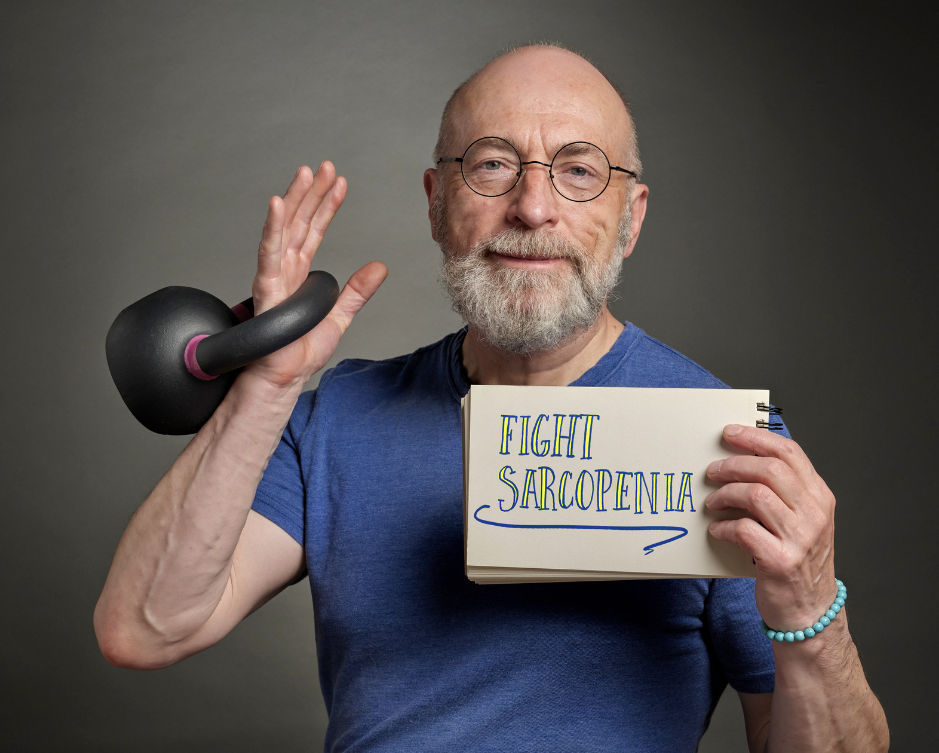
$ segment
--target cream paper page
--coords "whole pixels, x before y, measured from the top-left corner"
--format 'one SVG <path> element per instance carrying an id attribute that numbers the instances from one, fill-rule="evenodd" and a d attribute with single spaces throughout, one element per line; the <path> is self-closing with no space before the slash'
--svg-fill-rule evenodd
<path id="1" fill-rule="evenodd" d="M 532 387 L 472 386 L 465 408 L 465 525 L 467 570 L 496 568 L 490 575 L 511 580 L 504 569 L 552 571 L 565 578 L 592 572 L 601 577 L 626 576 L 752 577 L 755 571 L 751 559 L 733 544 L 717 541 L 706 532 L 709 521 L 721 516 L 704 508 L 704 497 L 717 486 L 705 478 L 708 463 L 736 452 L 720 438 L 727 423 L 753 424 L 770 416 L 757 410 L 757 403 L 770 404 L 766 390 Z M 529 574 L 530 579 L 551 578 L 551 573 Z"/>

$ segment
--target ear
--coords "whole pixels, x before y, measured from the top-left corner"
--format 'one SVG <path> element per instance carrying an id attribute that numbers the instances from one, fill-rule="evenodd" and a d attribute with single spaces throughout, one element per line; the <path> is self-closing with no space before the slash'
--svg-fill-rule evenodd
<path id="1" fill-rule="evenodd" d="M 437 170 L 433 168 L 428 168 L 423 175 L 423 181 L 424 187 L 428 200 L 428 219 L 430 222 L 432 239 L 436 242 L 437 238 L 431 213 L 433 206 L 437 200 L 438 192 L 440 188 L 439 176 Z"/>
<path id="2" fill-rule="evenodd" d="M 646 212 L 649 189 L 646 185 L 637 183 L 634 187 L 630 195 L 629 200 L 631 204 L 631 223 L 630 240 L 623 254 L 624 259 L 630 256 L 635 246 L 638 239 Z"/>

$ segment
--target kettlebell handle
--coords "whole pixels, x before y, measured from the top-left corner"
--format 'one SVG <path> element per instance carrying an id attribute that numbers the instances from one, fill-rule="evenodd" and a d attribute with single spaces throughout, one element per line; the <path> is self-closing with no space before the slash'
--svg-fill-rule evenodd
<path id="1" fill-rule="evenodd" d="M 336 303 L 340 290 L 336 278 L 324 271 L 312 271 L 298 289 L 283 302 L 257 316 L 252 316 L 253 306 L 250 298 L 231 309 L 242 323 L 212 335 L 197 335 L 188 342 L 184 355 L 186 366 L 190 373 L 203 380 L 211 380 L 222 374 L 235 370 L 266 356 L 301 338 L 322 321 Z"/>
<path id="2" fill-rule="evenodd" d="M 339 285 L 331 275 L 322 271 L 314 271 L 289 298 L 262 314 L 251 318 L 253 306 L 249 300 L 230 308 L 222 301 L 206 292 L 192 288 L 176 286 L 164 288 L 149 295 L 124 309 L 110 326 L 105 343 L 108 366 L 116 387 L 128 408 L 145 427 L 159 433 L 176 435 L 194 433 L 210 418 L 235 380 L 238 369 L 283 347 L 307 334 L 329 313 L 339 297 Z"/>

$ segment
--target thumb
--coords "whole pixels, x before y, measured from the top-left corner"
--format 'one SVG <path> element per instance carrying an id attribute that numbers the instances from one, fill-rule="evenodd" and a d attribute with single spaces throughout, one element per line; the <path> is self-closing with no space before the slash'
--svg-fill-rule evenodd
<path id="1" fill-rule="evenodd" d="M 352 319 L 372 296 L 387 277 L 388 269 L 382 262 L 374 261 L 366 265 L 354 273 L 346 284 L 341 292 L 337 302 L 328 316 L 336 323 L 340 330 L 340 335 L 346 331 Z"/>

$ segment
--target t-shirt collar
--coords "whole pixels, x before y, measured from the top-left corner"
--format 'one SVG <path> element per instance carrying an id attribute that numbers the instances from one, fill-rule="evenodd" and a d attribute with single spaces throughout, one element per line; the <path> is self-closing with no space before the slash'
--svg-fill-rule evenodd
<path id="1" fill-rule="evenodd" d="M 641 330 L 627 320 L 624 329 L 610 349 L 601 359 L 570 386 L 601 386 L 614 375 L 629 357 L 639 337 Z M 469 377 L 462 360 L 462 347 L 467 331 L 466 327 L 450 336 L 448 359 L 452 385 L 457 398 L 462 398 L 468 392 L 470 385 Z"/>

